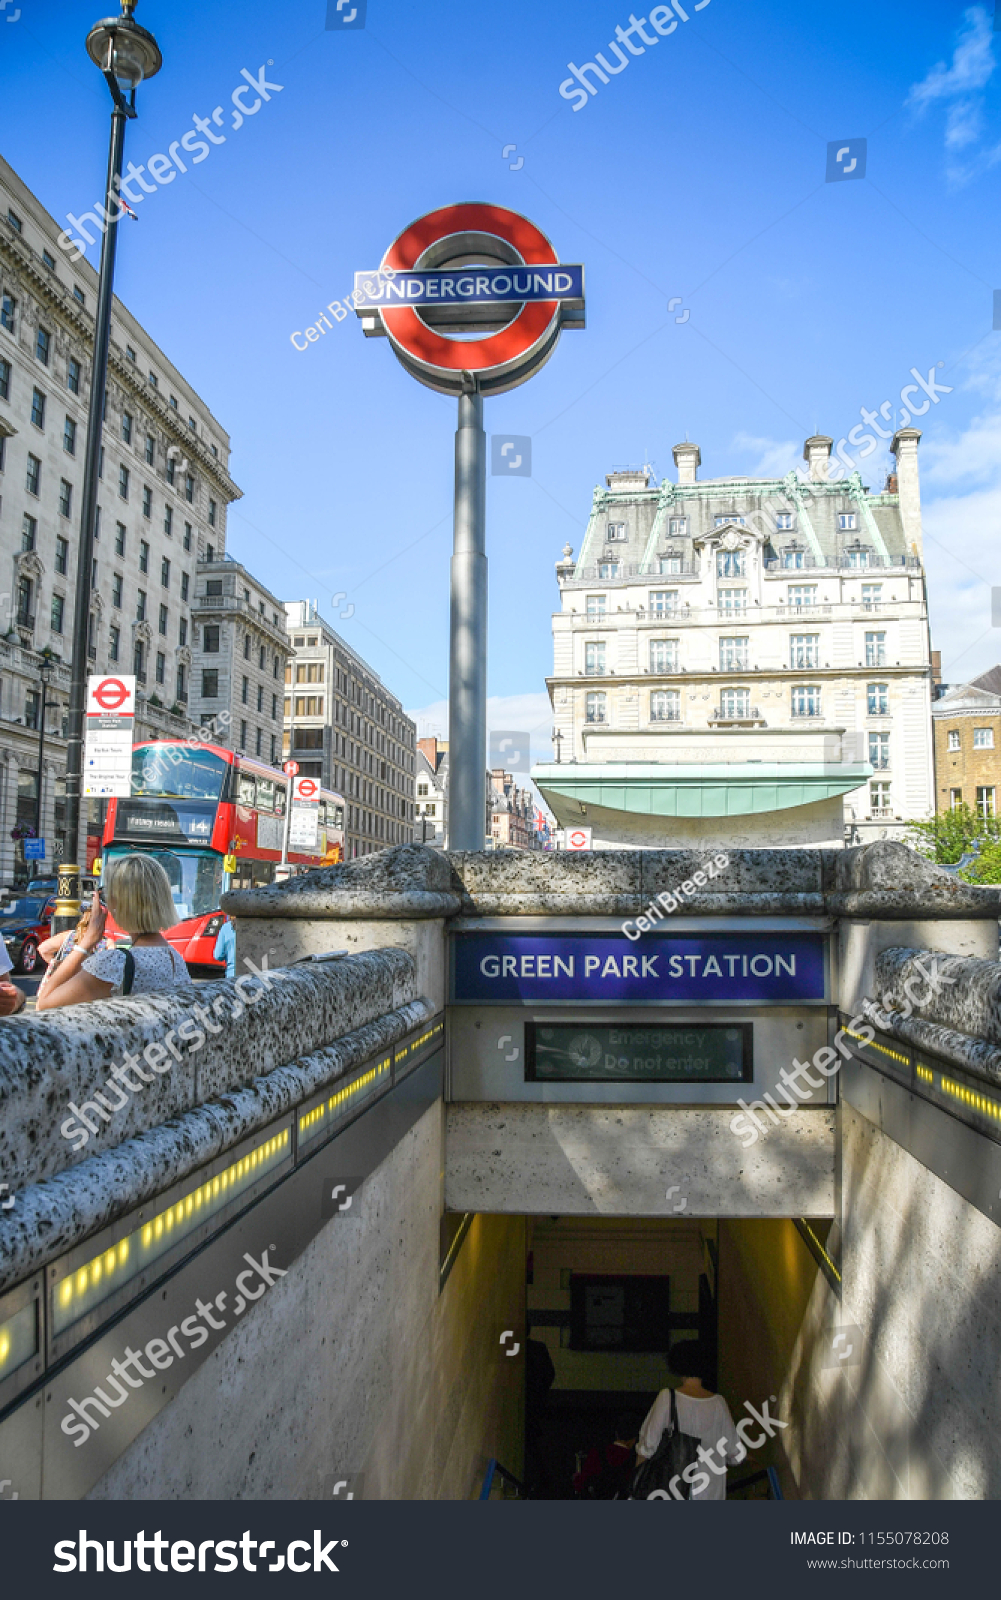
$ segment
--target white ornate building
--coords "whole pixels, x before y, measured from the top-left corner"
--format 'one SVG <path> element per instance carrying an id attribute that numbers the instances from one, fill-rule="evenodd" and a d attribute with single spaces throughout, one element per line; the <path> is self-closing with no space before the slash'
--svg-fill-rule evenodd
<path id="1" fill-rule="evenodd" d="M 595 847 L 731 844 L 737 846 L 832 844 L 902 833 L 906 820 L 930 816 L 934 802 L 930 709 L 931 671 L 917 464 L 918 429 L 904 429 L 892 440 L 898 468 L 882 493 L 870 494 L 857 473 L 837 483 L 828 476 L 832 440 L 818 435 L 805 443 L 809 477 L 698 479 L 699 447 L 675 446 L 678 481 L 653 485 L 648 471 L 612 473 L 595 493 L 583 545 L 576 561 L 569 546 L 557 566 L 562 608 L 553 617 L 554 671 L 548 682 L 561 759 L 533 769 L 533 777 L 561 825 L 588 823 Z"/>

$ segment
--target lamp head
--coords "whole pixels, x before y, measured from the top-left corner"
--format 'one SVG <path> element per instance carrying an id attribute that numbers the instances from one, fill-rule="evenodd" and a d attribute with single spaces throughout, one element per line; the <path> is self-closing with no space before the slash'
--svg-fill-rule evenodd
<path id="1" fill-rule="evenodd" d="M 133 106 L 135 92 L 141 82 L 155 75 L 162 67 L 162 56 L 153 36 L 134 21 L 133 15 L 137 0 L 121 0 L 121 15 L 116 18 L 106 18 L 94 25 L 87 37 L 86 46 L 89 55 L 106 77 L 117 101 L 128 95 Z"/>

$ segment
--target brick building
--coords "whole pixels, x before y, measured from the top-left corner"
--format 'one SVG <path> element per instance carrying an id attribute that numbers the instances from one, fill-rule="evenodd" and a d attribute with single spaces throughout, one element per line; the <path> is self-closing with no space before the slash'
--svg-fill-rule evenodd
<path id="1" fill-rule="evenodd" d="M 1001 666 L 996 666 L 970 682 L 949 691 L 932 705 L 936 778 L 936 811 L 950 810 L 965 802 L 984 816 L 997 816 L 997 799 L 1001 786 Z"/>

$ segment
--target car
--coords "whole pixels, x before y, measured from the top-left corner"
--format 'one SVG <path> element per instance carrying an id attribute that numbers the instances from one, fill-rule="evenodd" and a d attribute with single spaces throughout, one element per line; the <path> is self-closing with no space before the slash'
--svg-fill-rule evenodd
<path id="1" fill-rule="evenodd" d="M 15 899 L 0 907 L 0 926 L 6 950 L 15 970 L 25 974 L 32 974 L 42 964 L 38 947 L 49 936 L 55 901 L 54 896 L 28 896 Z"/>

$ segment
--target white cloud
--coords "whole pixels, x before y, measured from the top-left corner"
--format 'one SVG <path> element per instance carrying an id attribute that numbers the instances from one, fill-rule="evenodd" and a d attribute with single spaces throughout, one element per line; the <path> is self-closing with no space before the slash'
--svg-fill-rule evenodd
<path id="1" fill-rule="evenodd" d="M 527 735 L 527 755 L 531 763 L 552 761 L 554 757 L 551 735 L 553 724 L 553 711 L 547 691 L 517 695 L 489 697 L 487 702 L 488 766 L 490 762 L 489 735 L 497 733 Z M 448 706 L 446 701 L 440 700 L 420 708 L 408 710 L 407 714 L 417 724 L 418 738 L 436 736 L 443 740 L 448 738 Z M 519 786 L 531 789 L 536 803 L 548 815 L 548 808 L 524 770 L 516 774 Z"/>
<path id="2" fill-rule="evenodd" d="M 947 170 L 950 181 L 963 184 L 1001 159 L 1001 145 L 977 152 L 985 125 L 983 93 L 996 67 L 993 49 L 993 19 L 982 5 L 966 10 L 950 64 L 939 62 L 921 82 L 912 86 L 906 104 L 920 115 L 937 102 L 945 106 L 945 148 L 951 158 Z M 972 159 L 964 163 L 958 159 L 959 153 L 970 151 Z"/>
<path id="3" fill-rule="evenodd" d="M 740 432 L 734 437 L 734 448 L 752 455 L 752 463 L 748 470 L 750 476 L 781 478 L 802 464 L 802 442 L 772 440 L 766 437 L 759 437 Z"/>

